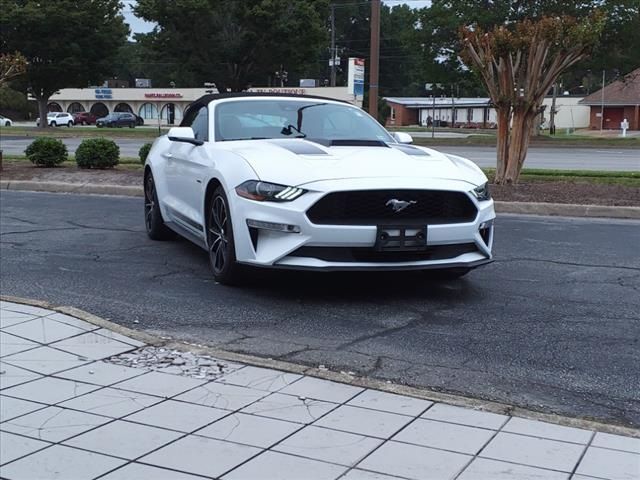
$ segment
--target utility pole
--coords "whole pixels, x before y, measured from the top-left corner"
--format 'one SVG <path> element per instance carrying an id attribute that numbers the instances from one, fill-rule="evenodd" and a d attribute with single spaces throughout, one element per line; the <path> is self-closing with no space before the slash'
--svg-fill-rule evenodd
<path id="1" fill-rule="evenodd" d="M 380 0 L 371 0 L 371 24 L 370 69 L 369 92 L 369 114 L 375 118 L 378 118 L 379 66 L 380 23 Z"/>
<path id="2" fill-rule="evenodd" d="M 603 130 L 604 120 L 604 109 L 605 97 L 604 93 L 605 83 L 605 70 L 603 70 L 602 75 L 601 106 L 600 131 L 602 135 Z"/>
<path id="3" fill-rule="evenodd" d="M 454 91 L 454 85 L 451 86 L 452 104 L 452 113 L 451 128 L 455 128 L 456 116 L 455 104 Z"/>
<path id="4" fill-rule="evenodd" d="M 555 135 L 556 128 L 555 125 L 556 103 L 557 95 L 557 91 L 558 87 L 557 82 L 554 82 L 553 88 L 552 103 L 550 112 L 549 133 L 551 135 Z"/>
<path id="5" fill-rule="evenodd" d="M 331 88 L 336 86 L 336 51 L 335 38 L 336 40 L 335 31 L 335 5 L 331 3 L 331 42 L 330 53 L 331 57 L 330 64 L 331 69 L 330 84 Z"/>

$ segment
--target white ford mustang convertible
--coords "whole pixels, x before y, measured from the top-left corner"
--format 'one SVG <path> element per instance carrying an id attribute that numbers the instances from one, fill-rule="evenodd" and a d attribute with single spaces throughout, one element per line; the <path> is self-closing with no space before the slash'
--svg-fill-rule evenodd
<path id="1" fill-rule="evenodd" d="M 434 270 L 452 279 L 492 260 L 494 207 L 483 172 L 470 160 L 411 145 L 411 137 L 405 133 L 389 133 L 364 111 L 350 104 L 319 97 L 245 93 L 206 95 L 189 106 L 180 125 L 155 141 L 146 160 L 144 179 L 146 228 L 150 238 L 160 240 L 180 234 L 207 250 L 214 276 L 221 283 L 236 283 L 246 266 L 321 270 Z"/>

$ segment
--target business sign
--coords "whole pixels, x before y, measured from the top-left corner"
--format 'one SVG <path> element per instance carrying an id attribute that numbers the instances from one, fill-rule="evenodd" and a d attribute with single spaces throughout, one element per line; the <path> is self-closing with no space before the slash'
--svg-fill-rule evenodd
<path id="1" fill-rule="evenodd" d="M 252 88 L 248 90 L 251 92 L 266 93 L 279 93 L 284 94 L 305 95 L 306 93 L 306 88 Z"/>
<path id="2" fill-rule="evenodd" d="M 96 100 L 97 99 L 112 99 L 112 90 L 107 88 L 99 88 L 94 90 Z"/>
<path id="3" fill-rule="evenodd" d="M 181 98 L 184 96 L 180 93 L 145 93 L 145 97 L 148 98 Z"/>
<path id="4" fill-rule="evenodd" d="M 348 64 L 348 92 L 356 97 L 365 95 L 364 93 L 365 59 L 360 58 L 350 57 Z"/>

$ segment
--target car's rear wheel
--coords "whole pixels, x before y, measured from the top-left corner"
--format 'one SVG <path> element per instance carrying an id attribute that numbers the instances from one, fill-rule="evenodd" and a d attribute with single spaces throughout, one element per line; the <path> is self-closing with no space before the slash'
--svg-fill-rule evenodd
<path id="1" fill-rule="evenodd" d="M 214 192 L 208 206 L 207 221 L 207 244 L 208 248 L 210 265 L 216 280 L 223 284 L 236 284 L 241 280 L 242 272 L 242 267 L 236 261 L 233 231 L 227 198 L 222 187 L 218 187 Z"/>
<path id="2" fill-rule="evenodd" d="M 167 227 L 164 222 L 159 205 L 154 178 L 150 170 L 145 177 L 144 186 L 145 206 L 144 204 L 145 223 L 147 234 L 153 240 L 169 240 L 175 238 L 174 232 Z"/>
<path id="3" fill-rule="evenodd" d="M 69 121 L 67 125 L 70 129 L 73 125 L 73 122 L 71 121 Z"/>
<path id="4" fill-rule="evenodd" d="M 6 127 L 8 127 L 12 124 L 8 121 L 6 121 L 5 124 Z"/>
<path id="5" fill-rule="evenodd" d="M 130 124 L 129 122 L 129 128 L 134 128 L 135 126 L 135 122 L 131 122 Z"/>

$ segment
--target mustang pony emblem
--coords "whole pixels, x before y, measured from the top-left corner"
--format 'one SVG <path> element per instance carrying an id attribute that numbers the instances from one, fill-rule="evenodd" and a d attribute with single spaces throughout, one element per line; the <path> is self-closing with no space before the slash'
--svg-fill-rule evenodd
<path id="1" fill-rule="evenodd" d="M 385 206 L 391 206 L 394 212 L 398 213 L 405 209 L 411 205 L 417 203 L 417 201 L 404 201 L 400 200 L 393 198 L 395 199 L 391 199 L 386 202 Z"/>

